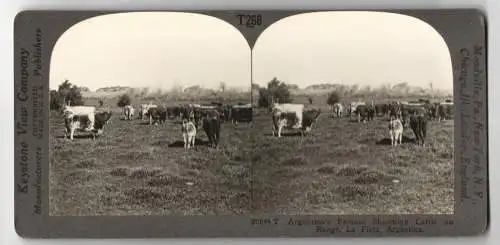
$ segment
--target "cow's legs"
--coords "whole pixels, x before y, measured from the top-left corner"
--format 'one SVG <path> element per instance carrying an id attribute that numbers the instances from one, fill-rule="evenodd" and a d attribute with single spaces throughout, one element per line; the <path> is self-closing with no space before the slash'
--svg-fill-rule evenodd
<path id="1" fill-rule="evenodd" d="M 197 138 L 193 135 L 191 138 L 191 142 L 193 149 L 195 145 L 195 138 Z"/>
<path id="2" fill-rule="evenodd" d="M 282 126 L 278 127 L 278 138 L 282 137 L 281 136 L 282 127 L 280 127 Z"/>
<path id="3" fill-rule="evenodd" d="M 70 139 L 73 140 L 74 139 L 74 135 L 75 129 L 73 126 L 71 129 L 70 135 Z"/>

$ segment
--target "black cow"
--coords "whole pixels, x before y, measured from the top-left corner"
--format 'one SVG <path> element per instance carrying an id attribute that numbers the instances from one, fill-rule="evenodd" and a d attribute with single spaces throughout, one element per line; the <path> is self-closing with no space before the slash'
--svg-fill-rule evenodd
<path id="1" fill-rule="evenodd" d="M 402 108 L 402 122 L 405 127 L 408 127 L 410 122 L 411 116 L 419 115 L 423 116 L 427 118 L 428 111 L 424 106 L 416 105 L 403 105 Z"/>
<path id="2" fill-rule="evenodd" d="M 453 104 L 442 104 L 444 103 L 437 105 L 437 113 L 436 113 L 438 121 L 449 119 L 451 119 L 454 113 L 453 111 L 454 109 Z"/>
<path id="3" fill-rule="evenodd" d="M 374 119 L 375 111 L 375 107 L 371 105 L 358 105 L 355 112 L 358 118 L 358 122 L 363 121 L 363 122 L 370 121 Z"/>
<path id="4" fill-rule="evenodd" d="M 375 115 L 379 116 L 383 116 L 388 114 L 389 112 L 389 104 L 385 103 L 378 103 L 380 104 L 375 104 Z"/>
<path id="5" fill-rule="evenodd" d="M 184 110 L 183 106 L 179 105 L 176 105 L 171 107 L 171 111 L 173 119 L 182 119 L 183 115 L 183 110 Z"/>
<path id="6" fill-rule="evenodd" d="M 301 135 L 303 136 L 305 133 L 311 131 L 312 127 L 317 121 L 321 113 L 321 110 L 319 109 L 309 109 L 303 111 Z"/>
<path id="7" fill-rule="evenodd" d="M 150 108 L 146 114 L 146 115 L 149 119 L 149 123 L 150 125 L 154 123 L 155 125 L 158 121 L 161 125 L 161 123 L 165 123 L 167 118 L 167 109 L 159 106 L 159 107 L 154 108 Z"/>
<path id="8" fill-rule="evenodd" d="M 426 134 L 427 130 L 427 118 L 425 115 L 419 114 L 421 115 L 414 115 L 410 116 L 410 126 L 415 135 L 416 139 L 416 143 L 423 146 L 425 143 Z"/>
<path id="9" fill-rule="evenodd" d="M 389 104 L 389 117 L 400 118 L 401 120 L 402 116 L 402 105 L 396 102 L 393 102 Z"/>
<path id="10" fill-rule="evenodd" d="M 209 141 L 209 145 L 212 147 L 217 148 L 219 143 L 220 135 L 221 122 L 219 113 L 215 110 L 211 110 L 211 111 L 206 112 L 204 116 L 202 121 L 203 129 L 206 134 Z"/>
<path id="11" fill-rule="evenodd" d="M 236 105 L 231 108 L 230 115 L 231 120 L 233 124 L 237 124 L 239 122 L 244 122 L 251 123 L 253 119 L 253 111 L 251 106 L 240 105 Z"/>
<path id="12" fill-rule="evenodd" d="M 112 116 L 112 112 L 108 111 L 104 111 L 106 112 L 99 112 L 95 113 L 95 122 L 96 124 L 99 120 L 100 123 L 104 122 L 104 124 L 108 124 L 110 119 Z M 94 126 L 95 128 L 95 125 Z"/>

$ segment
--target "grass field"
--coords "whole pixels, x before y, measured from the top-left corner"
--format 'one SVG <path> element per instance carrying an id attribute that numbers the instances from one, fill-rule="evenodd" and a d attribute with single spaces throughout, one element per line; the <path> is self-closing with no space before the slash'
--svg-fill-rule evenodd
<path id="1" fill-rule="evenodd" d="M 139 120 L 124 121 L 119 118 L 120 111 L 116 108 L 115 115 L 105 129 L 103 135 L 94 141 L 90 138 L 77 138 L 72 142 L 64 138 L 63 120 L 54 113 L 50 118 L 50 215 L 206 215 L 262 213 L 287 214 L 398 214 L 407 213 L 426 214 L 453 213 L 453 121 L 430 121 L 426 147 L 419 147 L 411 142 L 414 136 L 410 129 L 404 131 L 405 144 L 395 147 L 390 146 L 386 118 L 378 117 L 372 122 L 364 123 L 350 122 L 348 118 L 334 119 L 323 113 L 310 134 L 303 138 L 286 132 L 280 139 L 271 136 L 271 116 L 262 112 L 255 116 L 253 124 L 222 124 L 220 149 L 212 149 L 205 145 L 207 140 L 205 132 L 198 132 L 197 146 L 187 152 L 183 147 L 180 125 L 172 121 L 162 125 L 150 126 Z"/>

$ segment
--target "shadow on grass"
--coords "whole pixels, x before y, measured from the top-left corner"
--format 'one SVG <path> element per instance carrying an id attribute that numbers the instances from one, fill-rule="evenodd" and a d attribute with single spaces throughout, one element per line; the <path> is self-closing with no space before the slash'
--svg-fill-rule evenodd
<path id="1" fill-rule="evenodd" d="M 184 142 L 182 140 L 178 140 L 168 145 L 168 147 L 175 148 L 184 148 Z M 209 146 L 209 142 L 196 138 L 195 141 L 195 147 L 198 146 Z"/>
<path id="2" fill-rule="evenodd" d="M 72 137 L 75 139 L 93 139 L 93 138 L 92 134 L 88 133 L 90 134 L 76 134 Z M 62 139 L 67 138 L 64 135 L 59 135 L 61 136 L 56 136 L 57 139 Z M 95 135 L 96 140 L 102 136 L 103 135 Z M 70 140 L 69 139 L 69 138 L 66 139 Z"/>
<path id="3" fill-rule="evenodd" d="M 289 132 L 281 133 L 281 137 L 292 137 L 301 136 L 301 135 L 300 131 L 296 132 Z M 263 135 L 265 136 L 269 136 L 273 137 L 273 135 L 272 133 L 267 133 Z M 277 136 L 274 136 L 275 137 L 277 138 Z M 307 135 L 306 133 L 305 135 Z"/>
<path id="4" fill-rule="evenodd" d="M 412 144 L 416 143 L 416 140 L 414 138 L 410 138 L 406 136 L 402 136 L 402 142 L 403 144 L 408 143 Z M 390 138 L 385 138 L 381 140 L 377 142 L 376 141 L 376 145 L 391 145 L 391 141 Z"/>

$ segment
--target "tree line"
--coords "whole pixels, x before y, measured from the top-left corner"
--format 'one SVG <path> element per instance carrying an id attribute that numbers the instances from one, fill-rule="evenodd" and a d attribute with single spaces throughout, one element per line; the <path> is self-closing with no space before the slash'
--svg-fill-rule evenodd
<path id="1" fill-rule="evenodd" d="M 268 107 L 275 103 L 292 103 L 293 101 L 290 90 L 295 88 L 294 86 L 281 81 L 275 77 L 269 82 L 268 82 L 266 87 L 261 87 L 256 84 L 252 84 L 252 89 L 258 89 L 259 96 L 258 101 L 258 107 Z M 69 82 L 69 80 L 65 80 L 62 84 L 59 85 L 57 90 L 50 90 L 50 110 L 57 110 L 61 109 L 63 105 L 68 104 L 75 106 L 84 105 L 84 102 L 80 87 Z M 131 104 L 131 97 L 127 94 L 123 94 L 118 97 L 117 106 L 119 107 L 123 107 Z M 327 104 L 332 105 L 340 101 L 340 96 L 338 92 L 334 91 L 327 96 Z M 99 105 L 102 106 L 104 101 L 99 100 Z M 313 103 L 312 98 L 309 98 L 309 103 Z M 225 90 L 225 86 L 221 89 Z"/>

